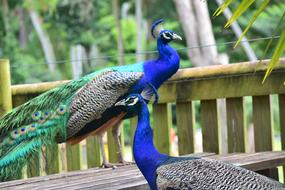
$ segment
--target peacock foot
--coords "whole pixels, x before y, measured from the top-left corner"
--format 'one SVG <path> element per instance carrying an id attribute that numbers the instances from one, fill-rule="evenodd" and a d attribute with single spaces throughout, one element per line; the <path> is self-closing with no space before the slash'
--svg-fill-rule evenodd
<path id="1" fill-rule="evenodd" d="M 127 161 L 123 160 L 118 163 L 123 166 L 128 165 L 132 165 L 136 163 L 133 161 Z"/>
<path id="2" fill-rule="evenodd" d="M 107 163 L 103 163 L 101 167 L 104 168 L 109 168 L 116 169 L 117 167 L 117 165 L 115 164 Z"/>

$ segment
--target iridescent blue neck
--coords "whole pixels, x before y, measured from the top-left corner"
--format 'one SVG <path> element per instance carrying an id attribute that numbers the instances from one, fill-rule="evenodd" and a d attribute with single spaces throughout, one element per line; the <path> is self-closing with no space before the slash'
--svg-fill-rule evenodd
<path id="1" fill-rule="evenodd" d="M 157 88 L 165 81 L 167 80 L 178 70 L 179 66 L 180 58 L 178 54 L 175 49 L 172 48 L 168 43 L 164 43 L 161 39 L 162 38 L 158 38 L 157 41 L 157 49 L 159 53 L 158 59 L 145 62 L 144 67 L 144 72 L 146 76 L 146 79 L 150 82 Z"/>
<path id="2" fill-rule="evenodd" d="M 153 143 L 153 137 L 152 130 L 150 126 L 149 117 L 149 112 L 146 103 L 142 100 L 140 104 L 140 106 L 138 116 L 138 125 L 135 133 L 133 149 L 134 158 L 136 162 L 137 165 L 150 185 L 151 189 L 157 189 L 156 184 L 156 175 L 155 173 L 158 166 L 164 161 L 168 158 L 168 156 L 163 154 L 160 154 L 156 149 Z"/>

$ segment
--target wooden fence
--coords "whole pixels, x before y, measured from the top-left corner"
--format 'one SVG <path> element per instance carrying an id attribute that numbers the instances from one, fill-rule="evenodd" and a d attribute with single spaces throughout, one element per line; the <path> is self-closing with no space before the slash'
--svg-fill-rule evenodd
<path id="1" fill-rule="evenodd" d="M 282 147 L 283 151 L 285 147 L 285 88 L 284 84 L 285 78 L 285 59 L 283 58 L 278 66 L 272 73 L 265 83 L 261 84 L 268 61 L 259 62 L 249 62 L 226 65 L 221 65 L 197 68 L 182 69 L 159 89 L 159 104 L 152 107 L 152 115 L 154 131 L 154 139 L 156 147 L 162 152 L 169 154 L 171 145 L 170 136 L 170 130 L 173 124 L 173 113 L 175 113 L 178 139 L 178 147 L 180 155 L 187 154 L 194 152 L 194 139 L 196 126 L 201 123 L 202 131 L 202 146 L 204 152 L 208 152 L 221 153 L 221 147 L 225 147 L 229 153 L 234 152 L 245 152 L 247 144 L 247 140 L 248 125 L 252 121 L 246 121 L 246 113 L 252 116 L 252 120 L 254 132 L 254 148 L 256 152 L 263 151 L 269 151 L 273 149 L 273 143 L 274 125 L 272 115 L 271 95 L 274 94 L 278 96 L 278 115 L 280 122 L 280 130 Z M 48 174 L 61 172 L 61 163 L 67 163 L 67 170 L 78 170 L 82 169 L 82 144 L 72 146 L 68 145 L 64 148 L 60 146 L 55 147 L 56 152 L 43 149 L 43 153 L 30 161 L 27 168 L 28 176 L 38 176 L 42 172 Z M 50 89 L 67 82 L 63 81 L 23 85 L 15 85 L 10 87 L 9 74 L 9 65 L 7 61 L 1 59 L 0 64 L 0 114 L 10 109 L 11 91 L 13 108 Z M 86 141 L 86 155 L 88 168 L 101 165 L 101 157 L 97 137 L 88 137 Z M 117 162 L 117 156 L 111 132 L 108 130 L 108 148 L 109 158 L 111 162 Z M 225 103 L 226 115 L 221 117 L 216 99 L 225 99 Z M 252 111 L 248 111 L 248 106 L 245 106 L 245 97 L 252 99 Z M 226 128 L 220 127 L 220 119 L 225 119 L 226 116 Z M 135 119 L 132 119 L 131 125 L 135 126 Z M 131 127 L 132 135 L 136 127 Z M 61 152 L 65 149 L 65 153 Z"/>

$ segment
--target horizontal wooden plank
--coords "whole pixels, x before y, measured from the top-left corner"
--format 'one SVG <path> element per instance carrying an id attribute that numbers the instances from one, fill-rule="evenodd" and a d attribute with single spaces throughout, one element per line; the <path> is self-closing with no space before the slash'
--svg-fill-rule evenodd
<path id="1" fill-rule="evenodd" d="M 136 165 L 125 166 L 119 167 L 115 169 L 91 169 L 74 172 L 71 172 L 40 177 L 32 178 L 24 180 L 18 180 L 7 182 L 0 183 L 0 189 L 62 189 L 134 189 L 140 190 L 148 187 L 146 182 L 144 178 L 141 174 Z M 266 169 L 282 165 L 285 165 L 285 151 L 278 152 L 264 152 L 247 154 L 245 153 L 222 155 L 217 155 L 210 153 L 190 154 L 193 156 L 199 156 L 197 157 L 205 156 L 209 158 L 221 160 L 226 162 L 235 164 L 255 171 L 257 170 Z"/>
<path id="2" fill-rule="evenodd" d="M 266 70 L 270 60 L 263 60 L 262 62 L 256 61 L 245 62 L 228 64 L 226 65 L 214 65 L 203 67 L 197 67 L 193 68 L 181 69 L 173 76 L 172 76 L 170 80 L 172 81 L 179 80 L 183 80 L 191 78 L 199 78 L 212 76 L 229 75 L 245 73 L 252 73 Z M 275 70 L 281 69 L 285 69 L 285 58 L 281 58 L 279 61 L 279 65 L 275 67 Z"/>
<path id="3" fill-rule="evenodd" d="M 285 86 L 282 84 L 285 79 L 285 70 L 277 70 L 272 72 L 272 73 L 265 82 L 264 84 L 261 83 L 264 76 L 264 72 L 256 72 L 240 74 L 224 75 L 200 78 L 190 78 L 186 80 L 170 81 L 163 84 L 159 91 L 159 103 L 172 102 L 179 101 L 179 102 L 195 100 L 205 100 L 222 98 L 226 98 L 248 96 L 253 96 L 275 94 L 285 93 Z M 183 93 L 177 92 L 177 85 L 185 87 Z"/>
<path id="4" fill-rule="evenodd" d="M 252 62 L 248 62 L 225 65 L 218 65 L 196 68 L 180 69 L 173 77 L 160 88 L 159 93 L 160 97 L 159 102 L 162 103 L 178 101 L 182 101 L 212 99 L 227 97 L 238 97 L 250 95 L 265 95 L 275 93 L 285 93 L 285 88 L 281 81 L 285 81 L 285 58 L 282 58 L 279 65 L 272 73 L 265 83 L 261 86 L 261 82 L 264 75 L 264 72 L 269 61 L 265 59 L 260 65 L 258 61 Z M 35 84 L 15 85 L 12 86 L 12 96 L 23 96 L 31 94 L 34 95 L 42 93 L 48 90 L 68 82 L 69 81 L 54 81 L 56 82 L 39 83 Z M 185 89 L 184 93 L 176 94 L 176 84 L 181 82 Z M 239 89 L 235 87 L 239 85 Z M 247 87 L 251 86 L 251 88 Z"/>

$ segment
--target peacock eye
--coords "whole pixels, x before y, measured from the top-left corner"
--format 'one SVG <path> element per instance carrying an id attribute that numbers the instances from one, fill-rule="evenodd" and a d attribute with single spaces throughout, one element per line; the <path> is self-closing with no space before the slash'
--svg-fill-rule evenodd
<path id="1" fill-rule="evenodd" d="M 167 37 L 171 37 L 172 36 L 168 31 L 166 34 Z"/>
<path id="2" fill-rule="evenodd" d="M 134 98 L 132 97 L 131 97 L 127 99 L 126 102 L 127 106 L 129 104 L 132 104 L 134 102 Z"/>
<path id="3" fill-rule="evenodd" d="M 162 33 L 162 36 L 166 39 L 170 40 L 172 38 L 172 34 L 171 33 L 167 31 L 167 32 Z"/>

